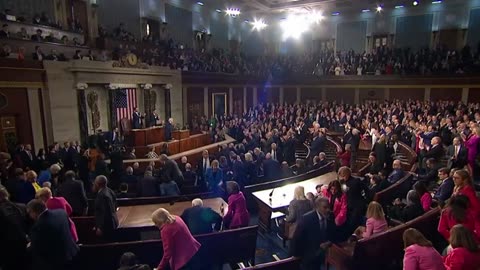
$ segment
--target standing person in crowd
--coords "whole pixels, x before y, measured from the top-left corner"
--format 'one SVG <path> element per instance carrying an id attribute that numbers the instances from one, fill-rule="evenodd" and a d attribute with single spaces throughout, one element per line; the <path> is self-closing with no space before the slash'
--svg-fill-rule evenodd
<path id="1" fill-rule="evenodd" d="M 192 201 L 192 207 L 184 210 L 181 217 L 189 229 L 192 235 L 205 234 L 213 232 L 212 224 L 215 224 L 215 228 L 216 230 L 220 229 L 222 218 L 219 214 L 209 207 L 204 207 L 203 200 L 197 198 Z"/>
<path id="2" fill-rule="evenodd" d="M 15 168 L 15 179 L 10 180 L 13 185 L 12 184 L 13 187 L 14 201 L 19 203 L 26 204 L 35 197 L 35 189 L 34 187 L 31 183 L 27 182 L 26 176 L 24 172 L 21 168 L 17 168 L 16 170 Z"/>
<path id="3" fill-rule="evenodd" d="M 346 147 L 345 148 L 344 152 L 340 153 L 337 153 L 337 157 L 339 157 L 340 161 L 340 165 L 343 167 L 350 167 L 351 155 L 351 146 L 352 145 L 348 144 L 344 146 Z"/>
<path id="4" fill-rule="evenodd" d="M 480 264 L 480 250 L 476 241 L 471 231 L 463 225 L 457 224 L 451 229 L 450 234 L 450 244 L 452 249 L 447 255 L 444 259 L 445 268 L 448 270 L 477 270 Z"/>
<path id="5" fill-rule="evenodd" d="M 404 247 L 405 252 L 403 260 L 403 270 L 417 270 L 421 269 L 438 270 L 445 270 L 442 257 L 435 249 L 430 241 L 426 239 L 424 235 L 418 230 L 413 228 L 410 228 L 404 231 L 403 236 Z"/>
<path id="6" fill-rule="evenodd" d="M 88 208 L 88 201 L 84 187 L 83 182 L 78 180 L 76 180 L 74 171 L 67 171 L 64 176 L 64 180 L 59 186 L 57 190 L 57 195 L 64 198 L 71 205 L 72 209 L 72 216 L 82 216 L 87 214 Z"/>
<path id="7" fill-rule="evenodd" d="M 477 196 L 469 173 L 465 170 L 456 170 L 453 175 L 453 180 L 455 184 L 454 191 L 453 195 L 465 195 L 469 200 L 469 206 L 468 211 L 472 212 L 476 219 L 478 219 L 480 215 L 480 203 Z"/>
<path id="8" fill-rule="evenodd" d="M 0 185 L 0 254 L 2 254 L 2 258 L 0 261 L 0 268 L 4 270 L 8 270 L 27 269 L 27 239 L 28 227 L 27 212 L 24 204 L 17 204 L 10 201 L 8 191 L 4 186 Z"/>
<path id="9" fill-rule="evenodd" d="M 461 134 L 462 138 L 465 142 L 465 146 L 467 149 L 467 162 L 468 168 L 471 174 L 475 173 L 476 164 L 475 164 L 478 152 L 478 148 L 480 143 L 480 127 L 476 126 L 471 129 L 472 133 L 472 135 L 468 137 L 465 135 Z"/>
<path id="10" fill-rule="evenodd" d="M 311 203 L 306 197 L 303 186 L 297 186 L 294 190 L 294 199 L 289 203 L 288 210 L 288 214 L 285 219 L 285 222 L 290 223 L 290 229 L 288 237 L 290 240 L 293 236 L 298 223 L 303 216 L 303 215 L 312 210 Z"/>
<path id="11" fill-rule="evenodd" d="M 246 205 L 246 201 L 244 196 L 240 189 L 239 185 L 233 181 L 227 181 L 226 186 L 227 192 L 229 196 L 228 199 L 228 211 L 224 217 L 224 223 L 227 228 L 233 229 L 248 226 L 250 220 L 250 216 L 247 209 Z"/>
<path id="12" fill-rule="evenodd" d="M 110 241 L 114 239 L 114 233 L 118 226 L 118 220 L 116 212 L 117 210 L 116 197 L 115 192 L 110 189 L 107 185 L 108 181 L 106 176 L 100 175 L 95 178 L 94 184 L 94 191 L 97 193 L 95 201 L 95 231 L 97 236 L 100 237 L 106 241 Z"/>
<path id="13" fill-rule="evenodd" d="M 426 212 L 428 212 L 431 208 L 432 201 L 432 197 L 430 193 L 428 191 L 426 185 L 422 182 L 416 182 L 413 187 L 414 189 L 417 193 L 422 205 L 423 210 Z"/>
<path id="14" fill-rule="evenodd" d="M 169 118 L 166 124 L 165 129 L 165 140 L 168 141 L 172 140 L 172 133 L 174 129 L 173 122 L 173 118 Z"/>
<path id="15" fill-rule="evenodd" d="M 72 215 L 72 208 L 68 202 L 62 197 L 53 197 L 50 189 L 46 187 L 45 187 L 36 192 L 36 199 L 39 199 L 44 202 L 49 210 L 51 210 L 60 209 L 65 211 L 69 217 Z M 73 221 L 69 218 L 70 228 L 73 240 L 78 243 L 78 237 L 75 225 Z"/>
<path id="16" fill-rule="evenodd" d="M 447 167 L 451 169 L 463 169 L 465 165 L 467 165 L 468 160 L 468 156 L 467 154 L 468 152 L 466 147 L 461 144 L 461 142 L 460 138 L 456 137 L 453 140 L 453 141 L 452 145 L 448 146 L 447 151 Z"/>
<path id="17" fill-rule="evenodd" d="M 316 190 L 321 189 L 319 196 L 323 196 L 328 199 L 329 203 L 329 207 L 333 214 L 335 223 L 336 226 L 340 226 L 344 225 L 347 219 L 347 211 L 348 207 L 347 200 L 347 195 L 343 192 L 340 181 L 336 180 L 329 183 L 326 189 L 317 186 Z"/>
<path id="18" fill-rule="evenodd" d="M 301 270 L 317 270 L 324 262 L 328 247 L 335 241 L 335 225 L 329 209 L 329 203 L 327 199 L 322 197 L 317 197 L 315 201 L 315 206 L 314 210 L 305 214 L 299 223 L 296 229 L 290 245 L 290 255 L 301 258 Z"/>
<path id="19" fill-rule="evenodd" d="M 167 183 L 172 181 L 174 182 L 180 187 L 184 180 L 183 175 L 178 166 L 177 162 L 168 158 L 166 154 L 161 154 L 159 157 L 161 165 L 162 165 L 162 175 L 161 175 L 163 182 Z"/>
<path id="20" fill-rule="evenodd" d="M 152 215 L 152 221 L 160 230 L 163 247 L 163 255 L 161 261 L 156 269 L 161 270 L 193 270 L 202 269 L 201 266 L 202 262 L 196 255 L 200 248 L 201 244 L 194 239 L 187 226 L 182 219 L 178 216 L 171 215 L 165 208 L 158 208 Z"/>
<path id="21" fill-rule="evenodd" d="M 352 176 L 351 168 L 345 167 L 341 167 L 338 171 L 339 178 L 342 184 L 342 190 L 346 193 L 347 199 L 347 224 L 345 229 L 346 231 L 344 237 L 348 237 L 355 229 L 363 223 L 364 215 L 366 209 L 367 201 L 364 195 L 369 193 L 368 189 L 367 184 L 362 181 L 358 178 Z"/>
<path id="22" fill-rule="evenodd" d="M 65 211 L 59 209 L 55 210 L 48 210 L 44 202 L 40 200 L 34 199 L 28 203 L 27 208 L 30 217 L 35 221 L 30 234 L 31 243 L 30 247 L 32 255 L 32 265 L 33 269 L 50 270 L 68 270 L 73 268 L 73 261 L 79 250 L 78 246 L 76 245 L 71 233 L 69 220 Z"/>
<path id="23" fill-rule="evenodd" d="M 208 168 L 205 174 L 206 183 L 207 183 L 208 190 L 212 192 L 217 196 L 223 196 L 225 192 L 224 173 L 219 167 L 219 163 L 217 160 L 213 160 L 210 168 Z"/>
<path id="24" fill-rule="evenodd" d="M 480 240 L 480 230 L 479 225 L 472 213 L 468 211 L 469 200 L 466 196 L 462 195 L 458 195 L 452 197 L 448 202 L 447 206 L 442 212 L 438 226 L 438 231 L 448 242 L 450 238 L 450 232 L 453 227 L 457 224 L 462 224 L 468 229 L 472 231 L 477 240 Z"/>

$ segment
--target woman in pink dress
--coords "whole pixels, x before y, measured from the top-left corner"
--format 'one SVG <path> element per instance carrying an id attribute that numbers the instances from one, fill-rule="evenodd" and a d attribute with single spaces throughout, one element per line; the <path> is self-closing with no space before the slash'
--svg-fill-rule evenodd
<path id="1" fill-rule="evenodd" d="M 467 160 L 470 172 L 472 172 L 474 168 L 475 163 L 475 159 L 477 155 L 478 151 L 477 152 L 477 147 L 480 141 L 480 128 L 475 126 L 472 130 L 472 134 L 471 136 L 467 138 L 463 135 L 462 136 L 462 137 L 465 141 L 465 147 L 467 148 L 468 152 L 467 156 Z"/>
<path id="2" fill-rule="evenodd" d="M 69 217 L 71 216 L 72 212 L 72 208 L 70 204 L 62 197 L 53 197 L 51 191 L 48 187 L 44 187 L 37 191 L 36 196 L 36 198 L 42 200 L 46 205 L 49 210 L 61 209 L 65 211 Z M 73 240 L 78 243 L 78 237 L 75 225 L 73 221 L 69 218 L 70 225 L 70 229 L 72 236 Z"/>
<path id="3" fill-rule="evenodd" d="M 228 181 L 226 185 L 227 193 L 229 194 L 228 201 L 228 211 L 224 218 L 224 223 L 227 228 L 232 229 L 248 226 L 250 217 L 246 205 L 246 200 L 237 183 L 233 181 Z"/>

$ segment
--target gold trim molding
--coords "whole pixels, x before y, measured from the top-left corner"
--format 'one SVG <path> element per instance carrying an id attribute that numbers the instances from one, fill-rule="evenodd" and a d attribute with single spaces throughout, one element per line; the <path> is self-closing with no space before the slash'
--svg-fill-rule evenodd
<path id="1" fill-rule="evenodd" d="M 35 89 L 42 88 L 43 90 L 44 86 L 43 82 L 27 82 L 9 81 L 0 81 L 0 88 L 37 88 Z"/>

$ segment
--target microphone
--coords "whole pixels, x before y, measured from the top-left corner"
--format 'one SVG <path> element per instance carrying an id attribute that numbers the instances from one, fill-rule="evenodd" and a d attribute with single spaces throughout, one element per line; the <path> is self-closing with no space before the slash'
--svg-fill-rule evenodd
<path id="1" fill-rule="evenodd" d="M 273 189 L 272 190 L 269 194 L 270 199 L 271 198 L 274 192 L 275 188 Z"/>

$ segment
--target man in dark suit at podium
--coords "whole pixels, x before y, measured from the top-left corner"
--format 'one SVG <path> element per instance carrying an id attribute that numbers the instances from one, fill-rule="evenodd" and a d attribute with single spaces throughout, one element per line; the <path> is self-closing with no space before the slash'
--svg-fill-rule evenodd
<path id="1" fill-rule="evenodd" d="M 134 110 L 132 118 L 132 129 L 141 129 L 142 127 L 142 119 L 143 117 L 140 112 L 139 113 L 137 106 Z"/>
<path id="2" fill-rule="evenodd" d="M 168 141 L 172 140 L 173 123 L 173 118 L 169 118 L 166 124 L 165 129 L 165 140 Z"/>

